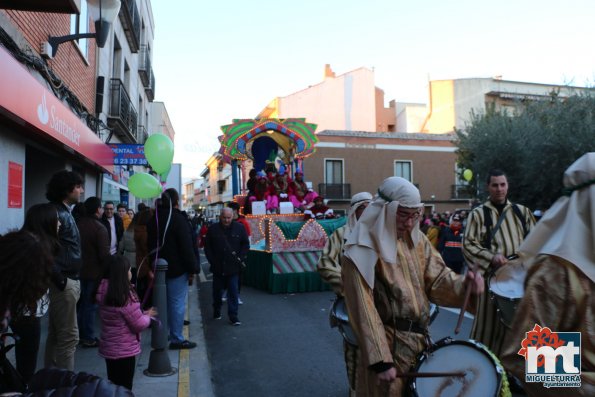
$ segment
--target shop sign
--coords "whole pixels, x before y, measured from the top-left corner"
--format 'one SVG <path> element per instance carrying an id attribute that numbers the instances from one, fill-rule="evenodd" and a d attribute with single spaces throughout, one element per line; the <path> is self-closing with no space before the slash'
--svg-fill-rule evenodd
<path id="1" fill-rule="evenodd" d="M 10 161 L 8 163 L 8 208 L 22 208 L 23 204 L 22 202 L 23 192 L 23 165 Z"/>
<path id="2" fill-rule="evenodd" d="M 42 132 L 100 166 L 107 171 L 113 172 L 113 153 L 110 149 L 76 114 L 41 83 L 33 77 L 25 67 L 17 61 L 13 57 L 6 49 L 0 46 L 0 88 L 0 112 L 29 127 L 33 130 Z"/>

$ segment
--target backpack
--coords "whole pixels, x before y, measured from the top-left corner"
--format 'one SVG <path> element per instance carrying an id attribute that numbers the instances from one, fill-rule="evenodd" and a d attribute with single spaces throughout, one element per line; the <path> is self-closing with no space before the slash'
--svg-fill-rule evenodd
<path id="1" fill-rule="evenodd" d="M 491 241 L 494 236 L 495 232 L 492 232 L 492 219 L 490 215 L 490 210 L 487 206 L 483 205 L 482 206 L 484 217 L 484 224 L 486 228 L 486 233 L 482 246 L 487 249 L 490 249 Z M 525 219 L 522 214 L 520 209 L 517 204 L 512 204 L 513 211 L 516 216 L 520 221 L 522 225 L 523 231 L 523 238 L 527 236 L 528 232 Z"/>

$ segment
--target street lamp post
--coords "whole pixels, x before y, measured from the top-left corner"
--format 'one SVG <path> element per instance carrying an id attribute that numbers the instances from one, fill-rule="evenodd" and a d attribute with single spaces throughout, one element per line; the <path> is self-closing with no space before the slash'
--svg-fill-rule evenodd
<path id="1" fill-rule="evenodd" d="M 59 45 L 66 42 L 84 38 L 95 38 L 98 47 L 103 48 L 107 40 L 112 23 L 118 15 L 121 4 L 121 0 L 87 0 L 89 13 L 91 17 L 95 22 L 95 33 L 84 33 L 55 37 L 50 36 L 47 42 L 50 48 L 50 58 L 54 58 L 58 50 Z"/>

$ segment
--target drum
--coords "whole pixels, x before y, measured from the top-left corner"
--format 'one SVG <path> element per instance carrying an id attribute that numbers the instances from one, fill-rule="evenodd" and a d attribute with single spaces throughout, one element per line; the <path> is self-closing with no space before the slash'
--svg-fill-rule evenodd
<path id="1" fill-rule="evenodd" d="M 472 340 L 466 341 L 448 339 L 431 347 L 430 354 L 422 354 L 419 358 L 414 372 L 465 372 L 465 377 L 443 377 L 413 378 L 409 384 L 409 389 L 413 397 L 498 397 L 501 388 L 504 370 L 500 363 L 493 357 L 485 346 Z"/>
<path id="2" fill-rule="evenodd" d="M 355 333 L 350 325 L 346 305 L 343 297 L 337 297 L 333 303 L 331 308 L 330 315 L 330 323 L 331 327 L 338 327 L 339 330 L 345 341 L 357 347 L 358 343 Z"/>
<path id="3" fill-rule="evenodd" d="M 341 334 L 346 341 L 354 346 L 358 345 L 356 336 L 349 322 L 347 310 L 344 299 L 343 297 L 337 297 L 331 307 L 329 320 L 331 328 L 338 327 Z M 430 321 L 428 322 L 431 324 L 439 313 L 439 307 L 432 303 L 430 303 L 429 314 Z"/>
<path id="4" fill-rule="evenodd" d="M 513 260 L 497 269 L 488 279 L 488 285 L 491 297 L 495 302 L 500 320 L 507 328 L 511 328 L 516 308 L 524 294 L 524 283 L 526 275 L 526 269 L 520 260 Z"/>

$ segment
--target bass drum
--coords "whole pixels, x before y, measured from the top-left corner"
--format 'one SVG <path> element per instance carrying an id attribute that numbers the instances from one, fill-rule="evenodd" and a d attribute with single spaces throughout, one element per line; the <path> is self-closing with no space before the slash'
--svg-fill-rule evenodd
<path id="1" fill-rule="evenodd" d="M 446 339 L 431 347 L 429 354 L 422 354 L 418 359 L 414 372 L 465 372 L 465 377 L 413 378 L 410 382 L 409 387 L 411 396 L 420 397 L 498 397 L 501 388 L 504 370 L 500 363 L 493 357 L 485 346 L 472 340 L 467 341 Z"/>
<path id="2" fill-rule="evenodd" d="M 507 328 L 511 328 L 517 307 L 524 294 L 524 283 L 527 271 L 523 264 L 520 260 L 512 260 L 507 264 L 497 269 L 488 279 L 489 296 L 494 300 L 497 308 L 499 319 Z"/>

